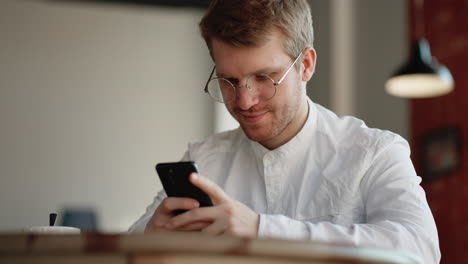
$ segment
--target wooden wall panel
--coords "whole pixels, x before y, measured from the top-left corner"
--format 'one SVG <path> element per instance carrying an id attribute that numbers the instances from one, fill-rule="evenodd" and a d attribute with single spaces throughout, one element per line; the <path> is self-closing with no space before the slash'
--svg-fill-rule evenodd
<path id="1" fill-rule="evenodd" d="M 455 125 L 459 128 L 461 139 L 461 167 L 456 171 L 443 175 L 436 179 L 423 183 L 438 229 L 442 254 L 442 263 L 468 263 L 468 157 L 467 153 L 468 137 L 468 0 L 425 0 L 423 9 L 424 25 L 424 34 L 431 46 L 432 55 L 449 68 L 454 78 L 455 88 L 453 92 L 444 96 L 428 99 L 417 99 L 411 100 L 411 127 L 412 157 L 418 172 L 423 178 L 420 160 L 421 156 L 421 138 L 432 131 L 442 127 Z M 409 39 L 414 39 L 419 36 L 415 29 L 417 24 L 417 17 L 416 0 L 410 0 L 409 17 L 410 24 Z"/>

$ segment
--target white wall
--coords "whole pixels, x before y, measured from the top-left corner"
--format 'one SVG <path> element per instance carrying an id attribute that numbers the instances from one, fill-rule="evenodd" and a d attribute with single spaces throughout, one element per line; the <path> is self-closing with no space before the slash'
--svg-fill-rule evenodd
<path id="1" fill-rule="evenodd" d="M 408 53 L 407 36 L 408 27 L 407 0 L 357 0 L 354 7 L 356 32 L 355 41 L 355 55 L 356 61 L 353 66 L 355 74 L 354 84 L 356 88 L 355 101 L 356 115 L 367 122 L 367 126 L 390 130 L 409 139 L 409 109 L 408 100 L 391 96 L 384 91 L 384 83 L 405 60 Z"/>
<path id="2" fill-rule="evenodd" d="M 331 40 L 333 20 L 334 19 L 331 15 L 331 0 L 309 0 L 313 17 L 314 33 L 314 47 L 317 53 L 317 62 L 315 72 L 312 78 L 307 85 L 307 93 L 312 100 L 328 108 L 331 108 L 331 78 L 335 76 L 331 69 L 331 54 L 332 56 Z"/>
<path id="3" fill-rule="evenodd" d="M 202 14 L 200 10 L 129 7 L 104 5 L 64 4 L 59 1 L 31 1 L 3 0 L 0 4 L 0 206 L 1 215 L 0 231 L 18 230 L 25 226 L 48 224 L 48 213 L 72 206 L 95 208 L 99 214 L 99 225 L 102 231 L 124 231 L 144 210 L 160 186 L 153 166 L 158 162 L 178 160 L 183 154 L 187 142 L 204 138 L 213 131 L 212 103 L 201 90 L 211 69 L 211 63 L 203 41 L 199 36 L 197 24 Z"/>

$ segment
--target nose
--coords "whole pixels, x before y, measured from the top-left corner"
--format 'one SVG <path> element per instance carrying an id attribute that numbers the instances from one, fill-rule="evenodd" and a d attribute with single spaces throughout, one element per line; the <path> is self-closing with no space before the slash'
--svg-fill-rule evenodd
<path id="1" fill-rule="evenodd" d="M 259 99 L 251 95 L 249 91 L 250 87 L 246 84 L 247 85 L 238 86 L 236 90 L 236 102 L 239 108 L 243 110 L 247 110 L 251 108 L 253 106 L 259 103 Z"/>

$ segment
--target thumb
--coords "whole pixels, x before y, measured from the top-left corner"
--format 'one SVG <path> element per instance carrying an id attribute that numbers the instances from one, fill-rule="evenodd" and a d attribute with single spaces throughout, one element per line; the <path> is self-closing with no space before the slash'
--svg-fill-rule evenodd
<path id="1" fill-rule="evenodd" d="M 190 180 L 192 184 L 193 184 L 199 188 L 203 191 L 212 199 L 213 203 L 218 204 L 219 204 L 230 199 L 228 195 L 216 184 L 212 181 L 207 178 L 200 175 L 196 173 L 192 173 L 190 176 Z"/>

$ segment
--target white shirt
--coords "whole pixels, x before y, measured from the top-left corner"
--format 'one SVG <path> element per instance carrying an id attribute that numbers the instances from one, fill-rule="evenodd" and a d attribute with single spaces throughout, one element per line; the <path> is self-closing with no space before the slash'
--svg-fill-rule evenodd
<path id="1" fill-rule="evenodd" d="M 197 161 L 201 174 L 216 182 L 231 197 L 245 204 L 260 215 L 258 237 L 269 237 L 347 243 L 354 245 L 395 249 L 419 256 L 427 264 L 440 262 L 440 252 L 436 227 L 423 190 L 420 186 L 421 179 L 416 174 L 411 160 L 408 143 L 401 137 L 388 131 L 368 128 L 362 121 L 353 117 L 338 117 L 332 112 L 309 100 L 309 115 L 301 131 L 287 143 L 271 151 L 256 142 L 249 140 L 240 128 L 211 136 L 206 141 L 190 144 L 183 160 Z M 167 196 L 161 190 L 143 216 L 128 230 L 132 232 L 142 232 L 160 202 Z"/>

